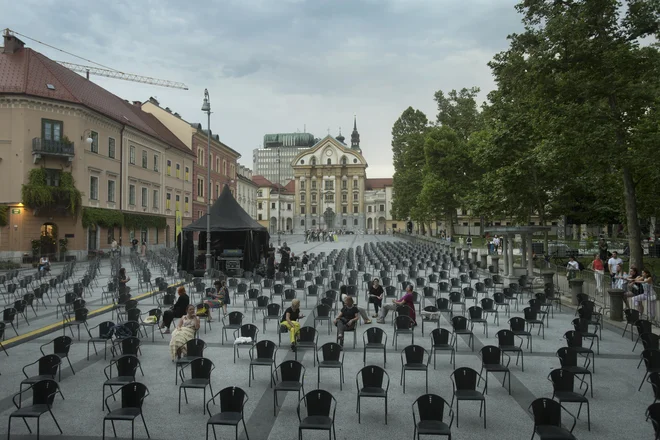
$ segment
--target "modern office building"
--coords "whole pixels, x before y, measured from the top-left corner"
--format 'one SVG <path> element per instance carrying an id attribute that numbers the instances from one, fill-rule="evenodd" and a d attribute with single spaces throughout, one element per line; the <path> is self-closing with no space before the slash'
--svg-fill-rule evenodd
<path id="1" fill-rule="evenodd" d="M 277 134 L 268 134 L 264 135 L 263 148 L 253 150 L 253 169 L 254 175 L 262 176 L 271 182 L 282 184 L 293 179 L 293 169 L 290 164 L 298 154 L 312 147 L 317 141 L 311 133 L 279 133 Z"/>

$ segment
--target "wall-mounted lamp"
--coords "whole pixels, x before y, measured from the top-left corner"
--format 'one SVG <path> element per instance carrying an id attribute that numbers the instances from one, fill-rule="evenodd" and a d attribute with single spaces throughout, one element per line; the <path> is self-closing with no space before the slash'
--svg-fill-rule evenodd
<path id="1" fill-rule="evenodd" d="M 90 129 L 86 129 L 81 137 L 81 140 L 84 140 L 87 144 L 91 145 L 93 143 L 92 132 Z"/>

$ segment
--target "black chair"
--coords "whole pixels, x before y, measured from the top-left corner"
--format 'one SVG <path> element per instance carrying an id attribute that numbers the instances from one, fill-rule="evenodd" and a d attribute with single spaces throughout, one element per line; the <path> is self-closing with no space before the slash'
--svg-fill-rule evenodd
<path id="1" fill-rule="evenodd" d="M 143 384 L 138 382 L 134 382 L 129 384 L 124 385 L 105 399 L 105 404 L 108 412 L 103 419 L 103 440 L 105 440 L 105 433 L 106 421 L 111 421 L 112 427 L 116 438 L 115 421 L 131 421 L 132 437 L 130 438 L 134 439 L 134 427 L 135 419 L 139 416 L 142 420 L 148 439 L 150 437 L 146 423 L 144 419 L 142 408 L 144 400 L 149 394 L 147 387 Z M 111 397 L 116 400 L 115 395 L 121 392 L 121 405 L 118 409 L 111 410 L 108 401 Z"/>
<path id="2" fill-rule="evenodd" d="M 595 340 L 597 347 L 597 354 L 599 354 L 599 342 L 600 340 L 597 327 L 594 331 L 590 331 L 589 327 L 592 323 L 590 321 L 584 318 L 577 318 L 572 321 L 575 331 L 580 333 L 583 338 L 591 339 L 591 345 L 592 347 Z"/>
<path id="3" fill-rule="evenodd" d="M 136 356 L 127 354 L 119 357 L 111 361 L 109 365 L 103 369 L 106 380 L 103 384 L 102 389 L 102 411 L 104 407 L 105 397 L 105 388 L 109 387 L 112 396 L 113 391 L 113 387 L 121 387 L 136 381 L 136 374 L 137 370 L 140 366 L 140 361 Z M 114 367 L 117 373 L 114 377 L 112 373 L 113 367 Z"/>
<path id="4" fill-rule="evenodd" d="M 319 304 L 313 309 L 314 327 L 315 329 L 318 321 L 326 321 L 328 328 L 328 336 L 331 332 L 331 322 L 330 313 L 332 308 L 326 304 Z"/>
<path id="5" fill-rule="evenodd" d="M 436 355 L 438 351 L 449 352 L 450 354 L 450 364 L 454 364 L 453 365 L 455 369 L 455 348 L 452 342 L 451 337 L 452 339 L 451 333 L 447 329 L 441 328 L 435 328 L 431 333 L 431 355 L 433 356 L 434 366 L 434 370 L 436 367 Z"/>
<path id="6" fill-rule="evenodd" d="M 480 351 L 482 362 L 482 367 L 480 372 L 480 376 L 485 378 L 484 394 L 487 394 L 488 388 L 488 373 L 504 373 L 502 384 L 503 388 L 506 383 L 507 374 L 509 378 L 508 394 L 511 395 L 511 377 L 509 368 L 510 361 L 510 357 L 506 354 L 498 347 L 490 345 L 482 348 Z M 506 364 L 504 362 L 504 357 L 508 358 Z M 484 369 L 487 373 L 483 376 L 482 376 Z"/>
<path id="7" fill-rule="evenodd" d="M 363 334 L 363 364 L 366 365 L 366 356 L 367 350 L 376 350 L 381 351 L 382 349 L 384 360 L 384 366 L 386 366 L 386 361 L 387 357 L 386 352 L 387 340 L 388 336 L 381 328 L 377 327 L 369 327 Z"/>
<path id="8" fill-rule="evenodd" d="M 87 344 L 87 360 L 89 360 L 89 352 L 90 344 L 92 344 L 94 348 L 96 356 L 98 353 L 96 349 L 96 343 L 104 343 L 104 359 L 107 359 L 107 346 L 108 342 L 112 343 L 112 339 L 113 333 L 112 329 L 115 325 L 115 323 L 111 321 L 105 321 L 92 328 L 87 329 L 89 337 Z M 98 328 L 98 336 L 93 336 L 91 331 Z"/>
<path id="9" fill-rule="evenodd" d="M 660 440 L 660 403 L 653 403 L 647 408 L 646 413 L 646 420 L 651 419 L 654 430 L 655 435 L 654 440 Z"/>
<path id="10" fill-rule="evenodd" d="M 522 371 L 524 371 L 524 353 L 521 347 L 522 343 L 522 338 L 520 338 L 520 345 L 516 345 L 515 339 L 517 336 L 510 330 L 504 329 L 497 332 L 496 336 L 498 339 L 498 346 L 500 350 L 504 353 L 511 352 L 516 354 L 516 364 L 517 366 L 520 359 Z"/>
<path id="11" fill-rule="evenodd" d="M 244 317 L 243 313 L 236 311 L 228 313 L 225 317 L 222 318 L 222 322 L 223 326 L 222 329 L 221 344 L 224 344 L 224 340 L 227 339 L 227 330 L 239 330 L 242 324 Z M 227 322 L 224 320 L 227 319 Z"/>
<path id="12" fill-rule="evenodd" d="M 478 306 L 470 306 L 468 310 L 470 325 L 470 331 L 473 331 L 475 324 L 482 324 L 484 329 L 484 333 L 488 339 L 488 323 L 484 315 L 483 309 Z"/>
<path id="13" fill-rule="evenodd" d="M 344 372 L 343 368 L 344 352 L 342 348 L 338 343 L 328 342 L 319 348 L 316 354 L 316 359 L 318 364 L 317 369 L 317 388 L 319 388 L 320 384 L 321 369 L 338 369 L 340 374 L 340 390 L 342 390 L 342 385 L 344 382 Z M 320 351 L 322 358 L 318 356 Z"/>
<path id="14" fill-rule="evenodd" d="M 642 353 L 642 358 L 645 365 L 646 371 L 643 378 L 638 391 L 640 390 L 648 375 L 654 373 L 660 373 L 660 350 L 654 349 L 645 349 Z"/>
<path id="15" fill-rule="evenodd" d="M 660 373 L 656 372 L 649 374 L 647 380 L 651 385 L 653 390 L 654 396 L 654 402 L 652 403 L 656 403 L 660 398 Z"/>
<path id="16" fill-rule="evenodd" d="M 584 341 L 583 334 L 582 336 L 581 332 L 572 330 L 573 331 L 568 331 L 564 334 L 564 338 L 567 342 L 567 346 L 573 348 L 578 354 L 583 355 L 588 359 L 591 355 L 591 369 L 595 374 L 595 354 L 591 347 L 593 346 L 593 339 L 591 340 L 591 344 L 588 348 L 583 345 Z M 586 366 L 586 359 L 585 364 Z"/>
<path id="17" fill-rule="evenodd" d="M 233 361 L 236 363 L 236 358 L 239 357 L 240 359 L 239 347 L 243 345 L 250 347 L 256 343 L 258 339 L 258 327 L 252 324 L 243 324 L 239 329 L 235 330 L 233 335 L 234 339 L 233 349 L 234 357 Z M 238 343 L 236 342 L 239 337 L 244 338 L 250 338 L 250 342 L 246 342 Z"/>
<path id="18" fill-rule="evenodd" d="M 644 333 L 639 336 L 639 338 L 642 342 L 644 349 L 651 349 L 660 350 L 660 335 L 653 333 Z M 639 369 L 643 361 L 643 358 L 640 354 L 640 360 L 637 367 Z"/>
<path id="19" fill-rule="evenodd" d="M 67 336 L 61 336 L 55 338 L 49 342 L 40 346 L 40 351 L 43 357 L 46 355 L 43 348 L 52 344 L 53 346 L 53 354 L 57 355 L 61 360 L 66 359 L 68 363 L 73 374 L 75 375 L 75 372 L 73 368 L 69 358 L 69 354 L 70 348 L 73 342 L 71 338 Z M 61 367 L 58 369 L 59 379 L 61 382 Z"/>
<path id="20" fill-rule="evenodd" d="M 541 334 L 541 330 L 543 332 L 542 338 L 544 339 L 544 331 L 545 327 L 544 320 L 538 318 L 539 310 L 535 308 L 529 307 L 523 308 L 524 318 L 528 331 L 537 326 L 539 329 L 537 334 Z"/>
<path id="21" fill-rule="evenodd" d="M 427 322 L 431 323 L 435 323 L 436 327 L 440 327 L 441 315 L 440 310 L 435 306 L 427 306 L 423 308 L 422 316 L 421 322 L 422 322 L 421 328 L 422 336 L 424 335 L 424 327 Z"/>
<path id="22" fill-rule="evenodd" d="M 306 326 L 301 328 L 300 327 L 299 338 L 296 345 L 296 350 L 294 353 L 295 360 L 297 360 L 298 352 L 299 349 L 311 349 L 315 354 L 318 346 L 318 331 L 314 327 Z M 316 358 L 317 357 L 313 356 L 313 361 L 315 367 L 316 364 Z"/>
<path id="23" fill-rule="evenodd" d="M 624 316 L 626 323 L 622 336 L 623 338 L 630 326 L 631 337 L 631 341 L 635 340 L 634 339 L 634 325 L 640 318 L 640 314 L 638 310 L 632 309 L 624 309 Z"/>
<path id="24" fill-rule="evenodd" d="M 270 382 L 271 389 L 273 385 L 273 372 L 276 361 L 277 344 L 269 340 L 263 340 L 258 342 L 250 348 L 250 359 L 251 359 L 249 367 L 249 386 L 251 386 L 251 381 L 254 377 L 254 366 L 269 366 L 271 375 Z"/>
<path id="25" fill-rule="evenodd" d="M 181 391 L 183 390 L 186 403 L 188 405 L 187 389 L 203 389 L 203 402 L 206 402 L 206 388 L 208 385 L 211 395 L 213 395 L 211 380 L 211 374 L 215 367 L 212 361 L 206 358 L 201 357 L 193 360 L 179 370 L 179 375 L 182 382 L 179 386 L 178 401 L 178 409 L 179 415 L 181 408 Z M 190 370 L 190 378 L 186 380 L 185 371 L 188 367 Z M 203 414 L 205 414 L 206 407 L 203 404 Z"/>
<path id="26" fill-rule="evenodd" d="M 586 396 L 589 387 L 581 378 L 576 378 L 581 381 L 580 389 L 585 386 L 584 392 L 576 392 L 574 387 L 576 376 L 569 371 L 562 369 L 555 369 L 549 374 L 548 379 L 553 384 L 553 394 L 552 398 L 557 400 L 560 404 L 569 403 L 579 403 L 577 417 L 578 419 L 583 405 L 586 404 L 588 419 L 588 429 L 590 432 L 590 409 L 589 402 Z"/>
<path id="27" fill-rule="evenodd" d="M 56 354 L 44 355 L 38 360 L 23 367 L 22 371 L 25 377 L 21 382 L 19 388 L 19 394 L 23 392 L 23 385 L 31 385 L 44 380 L 55 380 L 55 377 L 58 373 L 58 371 L 61 366 L 61 359 Z M 33 376 L 29 376 L 25 369 L 34 365 L 37 365 L 37 375 Z M 61 390 L 58 391 L 61 395 Z M 19 398 L 19 405 L 21 402 Z"/>
<path id="28" fill-rule="evenodd" d="M 414 322 L 410 316 L 406 315 L 400 315 L 395 318 L 394 325 L 394 338 L 393 344 L 396 350 L 398 347 L 398 335 L 411 335 L 411 344 L 415 345 L 414 344 Z"/>
<path id="29" fill-rule="evenodd" d="M 480 401 L 480 417 L 483 410 L 484 426 L 486 430 L 486 405 L 484 393 L 478 390 L 478 385 L 483 379 L 480 374 L 470 368 L 462 367 L 455 370 L 451 375 L 453 386 L 452 406 L 455 399 L 457 404 L 456 414 L 457 428 L 459 425 L 459 403 L 461 400 L 468 401 Z"/>
<path id="30" fill-rule="evenodd" d="M 178 376 L 179 369 L 183 368 L 195 359 L 204 357 L 204 351 L 207 345 L 203 340 L 199 339 L 192 339 L 187 341 L 185 345 L 185 351 L 186 355 L 178 357 L 175 361 L 175 385 L 178 385 Z"/>
<path id="31" fill-rule="evenodd" d="M 69 327 L 72 337 L 74 337 L 72 327 L 77 327 L 78 335 L 78 339 L 80 342 L 80 325 L 84 326 L 86 330 L 88 330 L 87 319 L 88 313 L 88 309 L 83 307 L 75 310 L 73 314 L 75 319 L 71 319 L 70 314 L 62 314 L 66 317 L 62 328 L 64 333 L 67 327 L 68 329 Z"/>
<path id="32" fill-rule="evenodd" d="M 4 335 L 5 329 L 6 327 L 4 323 L 0 323 L 0 349 L 7 355 L 5 356 L 9 356 L 8 353 L 2 343 L 2 340 L 4 340 Z"/>
<path id="33" fill-rule="evenodd" d="M 274 394 L 273 407 L 273 414 L 276 415 L 276 411 L 279 406 L 278 401 L 278 392 L 297 392 L 299 401 L 301 397 L 301 392 L 304 396 L 304 384 L 305 368 L 300 362 L 293 360 L 288 360 L 281 363 L 275 370 L 273 374 L 273 379 L 275 386 L 273 390 Z M 281 380 L 275 380 L 278 376 L 278 370 Z"/>
<path id="34" fill-rule="evenodd" d="M 413 414 L 414 430 L 413 438 L 419 440 L 421 435 L 430 436 L 428 435 L 444 436 L 451 440 L 451 428 L 454 418 L 454 413 L 450 405 L 446 400 L 439 396 L 434 394 L 426 394 L 419 397 L 412 405 Z M 448 425 L 446 422 L 445 410 L 451 418 Z M 417 422 L 416 414 L 420 418 Z"/>
<path id="35" fill-rule="evenodd" d="M 512 317 L 509 321 L 510 330 L 519 338 L 525 337 L 527 340 L 527 346 L 531 353 L 533 348 L 532 343 L 532 334 L 527 329 L 527 325 L 525 319 L 521 317 Z"/>
<path id="36" fill-rule="evenodd" d="M 211 426 L 213 431 L 214 437 L 217 440 L 215 426 L 235 426 L 235 440 L 238 440 L 238 429 L 239 423 L 243 423 L 246 438 L 249 439 L 244 417 L 244 405 L 248 400 L 248 396 L 241 388 L 235 387 L 228 387 L 223 389 L 209 399 L 206 403 L 206 408 L 209 414 L 212 414 L 209 405 L 213 400 L 214 403 L 217 396 L 220 401 L 220 412 L 209 417 L 206 426 L 206 440 L 210 439 L 208 427 Z"/>
<path id="37" fill-rule="evenodd" d="M 266 332 L 266 323 L 271 320 L 275 320 L 278 328 L 282 317 L 281 308 L 280 304 L 276 303 L 269 303 L 266 308 L 266 313 L 263 319 L 263 327 L 264 335 Z"/>
<path id="38" fill-rule="evenodd" d="M 253 323 L 256 319 L 256 313 L 261 312 L 264 317 L 268 311 L 268 306 L 270 302 L 269 296 L 262 295 L 258 296 L 252 310 L 253 318 Z"/>
<path id="39" fill-rule="evenodd" d="M 453 314 L 454 306 L 458 306 L 457 305 L 461 307 L 461 313 L 464 314 L 466 309 L 466 305 L 464 301 L 463 300 L 462 294 L 459 292 L 454 291 L 449 293 L 449 300 L 452 314 Z"/>
<path id="40" fill-rule="evenodd" d="M 634 326 L 637 330 L 638 333 L 638 337 L 633 347 L 633 352 L 634 352 L 638 343 L 640 339 L 641 335 L 648 333 L 653 333 L 653 325 L 649 320 L 640 319 L 635 322 Z"/>
<path id="41" fill-rule="evenodd" d="M 21 391 L 12 397 L 12 400 L 17 409 L 9 415 L 7 440 L 10 440 L 12 418 L 21 418 L 24 422 L 30 434 L 32 434 L 32 430 L 28 424 L 26 419 L 37 419 L 37 440 L 40 438 L 40 417 L 47 412 L 50 414 L 60 433 L 64 434 L 52 411 L 52 407 L 54 400 L 56 394 L 60 393 L 58 383 L 51 379 L 43 379 L 32 384 L 26 389 Z M 22 394 L 32 389 L 32 403 L 28 406 L 22 406 Z M 19 397 L 19 403 L 16 402 L 16 397 Z"/>
<path id="42" fill-rule="evenodd" d="M 7 308 L 3 310 L 2 317 L 2 323 L 6 325 L 9 324 L 12 328 L 16 334 L 17 337 L 18 335 L 17 329 L 14 325 L 14 321 L 16 317 L 17 312 L 15 308 L 11 307 L 12 308 Z"/>
<path id="43" fill-rule="evenodd" d="M 361 423 L 361 398 L 382 398 L 385 402 L 385 424 L 387 424 L 388 406 L 388 392 L 390 383 L 390 379 L 388 374 L 382 367 L 372 365 L 361 368 L 356 377 L 357 401 L 357 406 L 356 411 L 358 414 L 358 422 Z"/>
<path id="44" fill-rule="evenodd" d="M 499 325 L 499 314 L 493 298 L 481 298 L 480 303 L 484 316 L 487 320 L 488 315 L 493 315 L 493 323 Z"/>
<path id="45" fill-rule="evenodd" d="M 299 440 L 302 440 L 302 432 L 305 430 L 324 431 L 328 431 L 330 437 L 331 432 L 336 440 L 336 433 L 334 421 L 336 411 L 337 401 L 328 391 L 317 389 L 306 394 L 299 402 L 297 408 L 297 414 L 300 422 L 299 427 Z M 306 415 L 303 419 L 301 415 L 301 408 L 303 402 L 306 408 Z"/>
<path id="46" fill-rule="evenodd" d="M 144 329 L 145 337 L 148 333 L 147 328 L 152 327 L 152 342 L 156 341 L 155 340 L 155 329 L 158 328 L 162 338 L 164 339 L 163 332 L 160 325 L 160 321 L 162 316 L 162 310 L 159 308 L 154 308 L 147 312 L 148 321 L 146 321 L 140 317 L 140 323 Z"/>
<path id="47" fill-rule="evenodd" d="M 572 433 L 576 423 L 575 417 L 569 412 L 558 402 L 547 398 L 540 398 L 533 401 L 528 409 L 533 413 L 534 423 L 532 438 L 537 434 L 541 440 L 547 439 L 558 440 L 576 440 Z M 561 417 L 561 410 L 564 410 L 573 420 L 573 424 L 570 430 L 565 429 L 562 424 Z"/>
<path id="48" fill-rule="evenodd" d="M 583 366 L 578 366 L 578 353 L 575 349 L 568 347 L 561 347 L 556 353 L 556 354 L 560 361 L 561 368 L 566 370 L 576 375 L 582 376 L 581 378 L 584 384 L 584 379 L 588 374 L 590 381 L 590 386 L 591 396 L 593 399 L 593 389 L 592 372 L 588 369 L 589 363 L 587 358 L 587 363 Z"/>
<path id="49" fill-rule="evenodd" d="M 468 345 L 474 352 L 474 336 L 472 331 L 467 328 L 468 324 L 468 320 L 463 316 L 454 316 L 451 320 L 453 330 L 452 337 L 452 344 L 457 351 L 458 336 L 468 336 Z"/>
<path id="50" fill-rule="evenodd" d="M 425 373 L 426 381 L 425 380 L 426 388 L 426 392 L 428 392 L 428 365 L 430 361 L 430 355 L 427 350 L 420 346 L 416 345 L 409 345 L 402 350 L 401 355 L 402 370 L 400 384 L 403 385 L 403 391 L 405 394 L 406 379 L 406 371 L 422 371 Z"/>

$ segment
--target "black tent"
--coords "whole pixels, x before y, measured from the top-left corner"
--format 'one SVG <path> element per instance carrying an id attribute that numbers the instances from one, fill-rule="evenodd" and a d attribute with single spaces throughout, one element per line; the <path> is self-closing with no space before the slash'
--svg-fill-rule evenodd
<path id="1" fill-rule="evenodd" d="M 243 270 L 252 270 L 259 264 L 262 256 L 266 254 L 269 244 L 269 234 L 266 228 L 250 217 L 234 198 L 228 186 L 225 185 L 220 196 L 210 208 L 211 252 L 214 256 L 218 256 L 226 250 L 240 249 L 243 253 Z M 203 263 L 206 247 L 207 215 L 206 214 L 183 229 L 183 253 L 179 247 L 181 257 L 180 268 L 189 272 L 203 268 Z M 198 264 L 195 264 L 195 247 L 193 241 L 193 232 L 199 232 L 198 243 Z M 181 240 L 179 237 L 176 243 L 181 244 Z"/>

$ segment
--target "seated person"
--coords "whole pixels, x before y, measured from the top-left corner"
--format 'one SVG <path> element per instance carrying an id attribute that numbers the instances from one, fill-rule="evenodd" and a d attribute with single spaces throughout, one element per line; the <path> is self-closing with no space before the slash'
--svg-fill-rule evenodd
<path id="1" fill-rule="evenodd" d="M 368 298 L 370 303 L 374 304 L 375 313 L 372 317 L 377 318 L 378 316 L 379 309 L 381 306 L 384 295 L 384 291 L 382 286 L 380 286 L 378 278 L 374 278 L 372 285 L 369 288 Z"/>
<path id="2" fill-rule="evenodd" d="M 300 299 L 292 299 L 291 306 L 286 309 L 281 321 L 280 325 L 286 327 L 289 333 L 291 345 L 291 350 L 295 352 L 297 347 L 296 344 L 299 338 L 300 328 L 300 324 L 298 320 L 304 317 L 300 312 Z"/>
<path id="3" fill-rule="evenodd" d="M 381 324 L 385 323 L 385 318 L 390 310 L 396 310 L 400 306 L 405 305 L 410 307 L 411 311 L 410 316 L 414 324 L 416 321 L 416 317 L 414 304 L 413 287 L 412 285 L 407 285 L 405 293 L 401 299 L 397 301 L 398 300 L 393 299 L 391 304 L 384 305 L 381 309 L 381 311 L 377 322 Z"/>
<path id="4" fill-rule="evenodd" d="M 365 309 L 361 307 L 357 307 L 359 313 L 362 320 L 364 324 L 371 324 L 372 321 L 369 318 L 367 314 Z M 346 298 L 351 298 L 354 302 L 353 298 L 348 296 L 346 293 L 346 286 L 341 286 L 340 289 L 340 300 L 344 306 Z"/>
<path id="5" fill-rule="evenodd" d="M 354 330 L 359 317 L 359 309 L 354 305 L 352 297 L 346 296 L 343 307 L 335 319 L 334 322 L 337 328 L 337 340 L 339 345 L 343 347 L 344 341 L 344 332 L 347 330 Z"/>
<path id="6" fill-rule="evenodd" d="M 163 318 L 161 328 L 166 328 L 165 334 L 169 334 L 172 321 L 176 318 L 180 318 L 186 315 L 187 310 L 190 303 L 190 300 L 188 296 L 184 287 L 180 286 L 177 290 L 179 296 L 176 302 L 170 309 L 166 310 L 163 314 Z M 194 312 L 194 306 L 193 309 Z"/>
<path id="7" fill-rule="evenodd" d="M 200 322 L 199 317 L 195 315 L 195 307 L 192 305 L 188 305 L 186 309 L 186 313 L 180 320 L 176 328 L 172 333 L 170 344 L 171 360 L 175 361 L 178 357 L 186 355 L 185 351 L 186 343 L 195 337 L 195 333 L 200 327 Z"/>
<path id="8" fill-rule="evenodd" d="M 49 260 L 47 256 L 42 256 L 39 263 L 38 268 L 39 271 L 50 271 L 50 265 Z"/>

